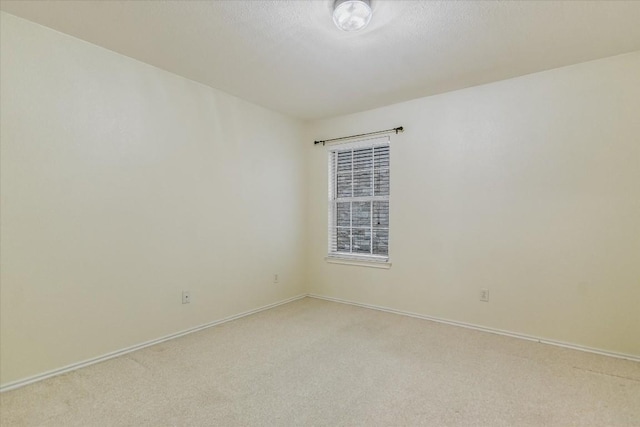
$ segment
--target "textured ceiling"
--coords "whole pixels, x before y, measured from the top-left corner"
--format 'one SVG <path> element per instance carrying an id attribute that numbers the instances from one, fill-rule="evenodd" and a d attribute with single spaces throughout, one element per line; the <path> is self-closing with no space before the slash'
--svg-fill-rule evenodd
<path id="1" fill-rule="evenodd" d="M 397 102 L 640 49 L 640 1 L 424 1 L 372 0 L 373 18 L 367 29 L 357 33 L 344 33 L 335 28 L 331 18 L 332 0 L 220 1 L 20 1 L 1 0 L 0 6 L 3 10 L 216 88 L 266 107 L 303 119 L 315 119 L 369 109 Z"/>

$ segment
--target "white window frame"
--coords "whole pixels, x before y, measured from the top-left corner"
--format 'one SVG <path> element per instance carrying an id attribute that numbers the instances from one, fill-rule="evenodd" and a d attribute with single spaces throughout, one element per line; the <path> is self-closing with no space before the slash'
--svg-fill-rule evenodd
<path id="1" fill-rule="evenodd" d="M 356 197 L 352 196 L 342 199 L 337 198 L 337 156 L 336 152 L 386 146 L 390 148 L 390 136 L 384 136 L 355 140 L 347 143 L 335 144 L 328 146 L 328 239 L 328 254 L 326 258 L 327 262 L 354 265 L 358 265 L 382 268 L 388 268 L 392 265 L 389 261 L 389 246 L 391 223 L 387 226 L 389 235 L 387 243 L 387 255 L 346 252 L 337 252 L 337 222 L 336 205 L 340 199 L 343 202 L 347 201 L 356 202 L 360 201 L 372 203 L 372 210 L 374 201 L 386 201 L 390 204 L 390 194 L 383 196 L 376 196 L 374 191 L 372 196 Z M 375 162 L 372 157 L 372 173 L 373 185 L 375 185 Z M 371 247 L 373 251 L 373 223 L 370 228 L 371 236 Z M 391 171 L 391 156 L 389 150 L 389 176 Z M 370 218 L 373 222 L 373 211 Z"/>

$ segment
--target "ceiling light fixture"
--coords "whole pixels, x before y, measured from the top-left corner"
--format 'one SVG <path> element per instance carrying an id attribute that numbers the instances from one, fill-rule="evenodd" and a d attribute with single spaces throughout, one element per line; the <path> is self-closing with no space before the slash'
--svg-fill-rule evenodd
<path id="1" fill-rule="evenodd" d="M 334 4 L 333 19 L 334 22 L 337 27 L 344 31 L 351 32 L 360 30 L 366 27 L 370 21 L 372 16 L 372 11 L 369 0 L 335 0 Z"/>

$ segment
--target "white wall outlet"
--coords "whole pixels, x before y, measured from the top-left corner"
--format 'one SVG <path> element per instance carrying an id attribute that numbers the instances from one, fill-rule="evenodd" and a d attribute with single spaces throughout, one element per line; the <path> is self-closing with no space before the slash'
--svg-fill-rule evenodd
<path id="1" fill-rule="evenodd" d="M 276 274 L 274 274 L 274 278 L 273 283 L 276 284 L 279 282 L 279 276 L 276 272 Z"/>
<path id="2" fill-rule="evenodd" d="M 183 291 L 182 294 L 182 304 L 186 304 L 190 303 L 191 300 L 190 293 L 189 291 Z"/>
<path id="3" fill-rule="evenodd" d="M 487 302 L 489 301 L 489 290 L 487 289 L 481 289 L 480 292 L 480 301 Z"/>

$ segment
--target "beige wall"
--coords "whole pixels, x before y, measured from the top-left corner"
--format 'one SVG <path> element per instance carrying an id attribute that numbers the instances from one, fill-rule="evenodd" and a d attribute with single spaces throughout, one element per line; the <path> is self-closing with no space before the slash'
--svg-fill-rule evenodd
<path id="1" fill-rule="evenodd" d="M 405 125 L 406 133 L 392 138 L 390 270 L 326 264 L 327 194 L 326 151 L 307 143 L 309 223 L 309 253 L 307 272 L 312 293 L 550 339 L 609 351 L 640 356 L 640 52 L 636 52 L 417 100 L 315 123 L 310 127 L 308 141 Z M 490 303 L 479 302 L 479 289 L 490 288 Z"/>
<path id="2" fill-rule="evenodd" d="M 1 13 L 1 242 L 0 373 L 4 384 L 291 297 L 301 293 L 304 207 L 304 180 L 301 123 L 175 75 L 12 16 Z M 181 290 L 191 290 L 192 304 L 181 305 Z M 273 284 L 273 273 L 280 274 L 279 283 Z"/>

